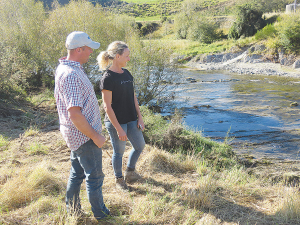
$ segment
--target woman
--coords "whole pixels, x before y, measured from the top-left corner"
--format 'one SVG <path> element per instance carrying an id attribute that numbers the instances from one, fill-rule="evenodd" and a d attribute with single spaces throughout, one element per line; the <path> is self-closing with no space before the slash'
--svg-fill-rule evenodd
<path id="1" fill-rule="evenodd" d="M 125 182 L 130 183 L 142 178 L 135 170 L 136 163 L 145 145 L 144 136 L 143 138 L 142 130 L 144 130 L 144 123 L 140 111 L 137 99 L 134 92 L 133 81 L 133 77 L 128 70 L 124 68 L 129 60 L 130 51 L 126 43 L 119 41 L 115 41 L 109 45 L 106 51 L 101 52 L 97 58 L 98 62 L 100 68 L 105 70 L 100 83 L 100 87 L 105 111 L 106 111 L 104 122 L 110 136 L 113 149 L 112 163 L 116 180 L 116 187 L 124 191 L 128 191 L 128 187 Z M 124 178 L 122 172 L 122 159 L 125 149 L 126 141 L 128 138 L 133 147 L 130 153 Z"/>

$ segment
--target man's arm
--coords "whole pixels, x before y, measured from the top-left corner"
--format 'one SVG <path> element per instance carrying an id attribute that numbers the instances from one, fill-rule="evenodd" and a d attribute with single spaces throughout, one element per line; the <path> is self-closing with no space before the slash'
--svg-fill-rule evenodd
<path id="1" fill-rule="evenodd" d="M 92 139 L 95 144 L 100 148 L 102 147 L 105 141 L 105 137 L 96 132 L 88 122 L 83 114 L 82 115 L 81 108 L 76 106 L 75 106 L 68 109 L 68 113 L 69 117 L 78 130 L 88 137 Z"/>

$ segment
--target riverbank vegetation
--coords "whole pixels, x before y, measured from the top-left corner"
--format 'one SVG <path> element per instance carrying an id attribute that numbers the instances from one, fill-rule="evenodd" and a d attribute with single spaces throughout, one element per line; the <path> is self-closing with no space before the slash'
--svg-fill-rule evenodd
<path id="1" fill-rule="evenodd" d="M 147 107 L 142 107 L 146 128 L 144 133 L 147 144 L 136 168 L 143 175 L 143 180 L 130 186 L 131 190 L 129 194 L 119 193 L 114 187 L 114 178 L 111 160 L 112 149 L 109 141 L 103 146 L 103 169 L 105 176 L 103 190 L 105 203 L 112 213 L 112 217 L 99 224 L 225 224 L 297 224 L 299 220 L 299 211 L 300 207 L 298 187 L 292 178 L 286 175 L 272 180 L 269 176 L 259 176 L 252 171 L 252 165 L 256 164 L 267 165 L 271 162 L 256 162 L 249 160 L 241 162 L 232 151 L 228 143 L 218 143 L 185 129 L 180 121 L 181 117 L 175 114 L 166 121 L 161 115 L 151 113 Z M 13 111 L 6 117 L 1 117 L 0 154 L 1 159 L 0 178 L 0 224 L 98 224 L 93 217 L 87 197 L 84 183 L 81 191 L 82 205 L 86 214 L 82 219 L 66 214 L 64 199 L 66 184 L 69 173 L 69 151 L 58 129 L 58 121 L 53 94 L 46 92 L 37 95 L 30 95 L 29 104 L 20 103 L 19 109 L 24 111 L 20 114 Z M 126 162 L 130 149 L 129 144 L 124 156 Z M 105 137 L 109 135 L 104 130 Z"/>
<path id="2" fill-rule="evenodd" d="M 147 25 L 124 13 L 115 14 L 103 6 L 85 1 L 74 1 L 61 5 L 55 2 L 50 10 L 46 9 L 41 2 L 32 0 L 3 0 L 0 5 L 0 64 L 0 127 L 0 224 L 98 224 L 92 215 L 83 184 L 81 196 L 83 208 L 87 215 L 80 219 L 67 215 L 64 200 L 67 179 L 69 174 L 69 151 L 59 131 L 55 101 L 53 96 L 54 74 L 58 58 L 66 55 L 64 44 L 67 34 L 74 30 L 86 31 L 92 39 L 101 42 L 101 48 L 92 54 L 89 61 L 84 67 L 99 94 L 98 86 L 99 74 L 95 59 L 100 50 L 104 50 L 109 43 L 115 40 L 124 40 L 129 44 L 132 56 L 128 67 L 135 76 L 137 95 L 141 104 L 146 127 L 144 133 L 147 144 L 137 167 L 144 179 L 132 186 L 130 194 L 118 193 L 114 187 L 114 176 L 110 162 L 112 151 L 109 140 L 103 148 L 103 171 L 106 176 L 103 188 L 104 199 L 113 216 L 102 224 L 276 224 L 298 224 L 300 206 L 297 180 L 287 174 L 282 174 L 274 179 L 269 176 L 259 176 L 249 169 L 258 163 L 269 166 L 269 162 L 255 162 L 251 159 L 242 159 L 234 154 L 228 142 L 219 143 L 203 137 L 200 132 L 191 130 L 182 124 L 180 113 L 176 112 L 173 116 L 166 118 L 149 110 L 168 103 L 173 99 L 175 94 L 172 90 L 180 78 L 173 52 L 184 55 L 183 60 L 203 52 L 218 52 L 248 45 L 256 41 L 263 41 L 276 49 L 282 46 L 289 51 L 294 51 L 299 47 L 291 44 L 297 37 L 297 23 L 288 22 L 292 17 L 280 16 L 276 23 L 269 25 L 258 31 L 257 36 L 236 39 L 227 39 L 227 35 L 234 20 L 234 6 L 243 2 L 222 0 L 208 1 L 164 1 L 169 4 L 179 3 L 178 12 L 174 13 L 163 11 L 159 4 L 164 3 L 155 1 L 157 14 L 145 15 L 141 13 L 135 16 L 142 18 L 157 16 L 161 19 L 155 22 L 158 26 Z M 255 10 L 271 8 L 268 12 L 282 9 L 279 3 L 285 1 L 273 0 L 271 1 L 252 1 L 256 6 Z M 286 30 L 282 29 L 283 24 L 295 29 Z M 200 24 L 192 23 L 195 16 Z M 126 160 L 129 151 L 125 153 Z M 181 22 L 177 18 L 183 18 Z"/>

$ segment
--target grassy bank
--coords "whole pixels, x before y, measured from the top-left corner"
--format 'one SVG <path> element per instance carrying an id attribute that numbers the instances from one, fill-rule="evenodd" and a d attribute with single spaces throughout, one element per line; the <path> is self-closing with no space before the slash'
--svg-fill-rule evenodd
<path id="1" fill-rule="evenodd" d="M 143 180 L 130 186 L 132 191 L 127 194 L 117 192 L 114 187 L 114 176 L 110 157 L 112 150 L 109 141 L 103 148 L 103 170 L 106 175 L 103 188 L 104 198 L 106 204 L 112 213 L 112 217 L 99 224 L 292 224 L 299 224 L 300 205 L 298 188 L 289 185 L 285 185 L 284 181 L 272 182 L 267 178 L 259 178 L 249 174 L 243 166 L 239 164 L 236 157 L 226 143 L 217 143 L 202 137 L 200 133 L 196 133 L 188 130 L 180 122 L 180 117 L 175 116 L 169 121 L 165 120 L 158 114 L 154 115 L 148 109 L 142 108 L 146 126 L 144 135 L 148 143 L 137 165 L 137 170 L 143 175 Z M 14 108 L 24 112 L 20 115 L 13 113 L 6 117 L 1 117 L 0 156 L 0 224 L 98 224 L 92 216 L 85 189 L 85 184 L 83 184 L 81 193 L 83 209 L 87 214 L 85 218 L 80 219 L 67 215 L 65 208 L 64 197 L 70 165 L 69 158 L 69 150 L 65 144 L 58 129 L 57 118 L 53 96 L 46 91 L 38 96 L 31 96 L 26 104 L 21 102 Z M 124 156 L 127 162 L 130 145 Z"/>

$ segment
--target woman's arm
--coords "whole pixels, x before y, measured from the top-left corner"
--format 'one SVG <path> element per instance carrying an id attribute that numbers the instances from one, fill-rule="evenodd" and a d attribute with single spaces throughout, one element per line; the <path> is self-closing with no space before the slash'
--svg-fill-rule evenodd
<path id="1" fill-rule="evenodd" d="M 137 123 L 138 128 L 141 128 L 139 129 L 144 130 L 145 127 L 142 117 L 140 110 L 138 101 L 136 96 L 134 93 L 134 98 L 135 106 L 138 118 L 138 125 Z"/>
<path id="2" fill-rule="evenodd" d="M 103 89 L 102 92 L 102 96 L 104 107 L 105 110 L 108 116 L 111 123 L 112 123 L 116 130 L 118 134 L 119 138 L 121 141 L 125 141 L 127 140 L 127 136 L 125 132 L 120 125 L 113 110 L 111 106 L 112 98 L 112 91 L 107 90 Z"/>

